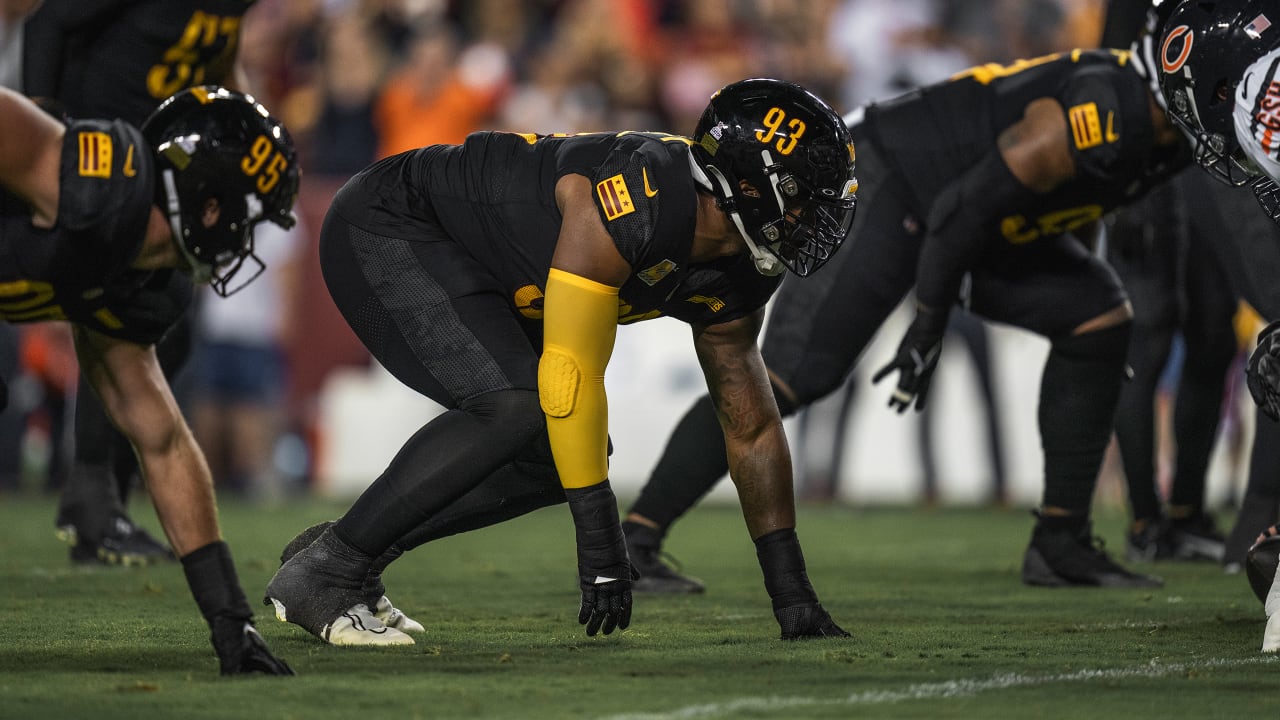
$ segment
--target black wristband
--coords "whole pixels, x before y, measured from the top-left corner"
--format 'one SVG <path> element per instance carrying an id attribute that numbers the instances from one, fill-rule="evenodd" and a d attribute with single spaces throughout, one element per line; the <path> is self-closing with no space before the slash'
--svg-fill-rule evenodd
<path id="1" fill-rule="evenodd" d="M 800 545 L 794 527 L 769 532 L 755 540 L 757 555 L 764 577 L 765 587 L 771 598 L 775 612 L 784 608 L 818 603 L 818 598 L 808 578 Z"/>
<path id="2" fill-rule="evenodd" d="M 212 628 L 215 618 L 247 620 L 252 619 L 252 612 L 239 582 L 229 549 L 224 541 L 216 541 L 183 556 L 181 560 L 186 578 L 194 598 L 204 618 Z"/>
<path id="3" fill-rule="evenodd" d="M 575 524 L 580 576 L 592 583 L 598 576 L 631 580 L 631 568 L 618 562 L 626 558 L 625 541 L 620 525 L 617 502 L 608 480 L 585 488 L 567 488 L 565 493 Z"/>

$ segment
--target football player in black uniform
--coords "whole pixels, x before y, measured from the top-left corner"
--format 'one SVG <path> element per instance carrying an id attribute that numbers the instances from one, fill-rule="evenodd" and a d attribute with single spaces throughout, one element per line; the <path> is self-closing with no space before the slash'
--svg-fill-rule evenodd
<path id="1" fill-rule="evenodd" d="M 289 667 L 271 654 L 253 627 L 251 610 L 241 590 L 227 545 L 220 538 L 210 474 L 160 370 L 154 345 L 191 302 L 191 280 L 208 281 L 221 291 L 255 276 L 252 228 L 264 219 L 289 225 L 299 177 L 291 141 L 283 127 L 252 99 L 219 88 L 189 90 L 165 102 L 140 130 L 122 121 L 74 120 L 64 125 L 15 92 L 0 89 L 0 256 L 0 316 L 10 322 L 66 321 L 71 324 L 80 367 L 111 419 L 132 444 L 165 532 L 181 560 L 195 600 L 211 629 L 222 673 L 293 674 Z"/>
<path id="2" fill-rule="evenodd" d="M 765 304 L 787 270 L 804 277 L 827 262 L 844 238 L 854 215 L 853 145 L 842 119 L 821 100 L 794 84 L 753 78 L 726 87 L 712 98 L 692 138 L 639 132 L 554 136 L 480 132 L 457 146 L 433 146 L 390 157 L 359 173 L 336 195 L 321 231 L 321 260 L 326 282 L 340 311 L 374 356 L 403 383 L 448 408 L 416 433 L 341 519 L 305 530 L 289 547 L 266 591 L 279 616 L 334 644 L 385 644 L 413 642 L 369 613 L 383 591 L 380 572 L 396 555 L 433 539 L 497 523 L 566 499 L 576 527 L 581 604 L 578 618 L 590 636 L 629 626 L 633 574 L 608 478 L 605 373 L 618 325 L 667 315 L 687 322 L 723 427 L 723 444 L 783 638 L 848 635 L 826 613 L 808 579 L 795 527 L 790 455 L 756 342 Z"/>
<path id="3" fill-rule="evenodd" d="M 213 84 L 236 88 L 238 83 L 232 82 L 241 21 L 254 0 L 46 0 L 24 23 L 23 91 L 30 96 L 51 100 L 66 115 L 78 118 L 120 118 L 135 126 L 141 124 L 163 99 L 192 85 Z M 71 544 L 71 559 L 80 562 L 140 564 L 173 558 L 168 548 L 130 520 L 125 507 L 138 467 L 127 441 L 111 425 L 102 406 L 92 392 L 80 393 L 76 402 L 74 464 L 62 492 L 55 524 L 59 536 Z M 156 346 L 165 377 L 171 379 L 184 365 L 193 347 L 191 312 L 186 313 Z"/>
<path id="4" fill-rule="evenodd" d="M 784 285 L 777 298 L 761 349 L 784 416 L 837 389 L 884 320 L 914 285 L 917 299 L 916 314 L 894 358 L 873 379 L 898 376 L 889 404 L 901 412 L 924 404 L 947 316 L 957 301 L 982 317 L 1031 330 L 1051 341 L 1040 390 L 1038 418 L 1044 457 L 1044 492 L 1022 568 L 1022 581 L 1031 585 L 1153 587 L 1161 580 L 1124 569 L 1091 541 L 1090 505 L 1123 377 L 1132 311 L 1116 274 L 1075 235 L 1116 207 L 1133 201 L 1188 163 L 1187 143 L 1159 106 L 1150 59 L 1114 50 L 1074 51 L 1001 66 L 985 65 L 846 117 L 858 148 L 863 198 L 847 249 L 814 281 Z M 709 400 L 703 398 L 678 423 L 659 462 L 624 523 L 632 555 L 658 591 L 696 590 L 657 557 L 665 532 L 724 472 Z"/>

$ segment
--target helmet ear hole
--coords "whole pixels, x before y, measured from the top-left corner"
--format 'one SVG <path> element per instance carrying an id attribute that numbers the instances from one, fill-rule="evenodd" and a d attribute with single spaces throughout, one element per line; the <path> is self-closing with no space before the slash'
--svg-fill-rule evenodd
<path id="1" fill-rule="evenodd" d="M 1231 102 L 1232 98 L 1234 85 L 1225 78 L 1220 79 L 1212 96 L 1213 98 L 1211 105 L 1216 106 L 1224 102 Z"/>
<path id="2" fill-rule="evenodd" d="M 746 180 L 740 180 L 738 184 L 740 192 L 745 196 L 752 198 L 761 198 L 762 195 L 759 189 Z"/>
<path id="3" fill-rule="evenodd" d="M 214 228 L 219 223 L 221 212 L 221 204 L 217 196 L 209 196 L 202 202 L 200 217 L 200 223 L 204 229 Z"/>

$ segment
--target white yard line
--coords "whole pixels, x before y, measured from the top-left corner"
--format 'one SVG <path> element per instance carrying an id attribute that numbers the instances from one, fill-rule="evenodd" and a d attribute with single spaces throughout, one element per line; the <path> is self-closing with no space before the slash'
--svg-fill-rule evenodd
<path id="1" fill-rule="evenodd" d="M 1280 663 L 1280 656 L 1260 656 L 1255 658 L 1237 659 L 1212 658 L 1194 662 L 1164 663 L 1157 661 L 1137 666 L 1107 669 L 1086 669 L 1068 673 L 1044 675 L 1028 675 L 1017 673 L 1002 673 L 983 679 L 965 679 L 909 685 L 900 690 L 873 690 L 854 693 L 842 698 L 823 698 L 796 696 L 743 697 L 729 702 L 686 706 L 665 712 L 634 713 L 606 716 L 600 720 L 662 720 L 735 716 L 746 711 L 771 711 L 820 706 L 829 707 L 879 705 L 914 700 L 924 700 L 971 696 L 987 691 L 1052 684 L 1133 678 L 1151 678 L 1183 673 L 1196 669 L 1216 669 L 1268 663 Z"/>

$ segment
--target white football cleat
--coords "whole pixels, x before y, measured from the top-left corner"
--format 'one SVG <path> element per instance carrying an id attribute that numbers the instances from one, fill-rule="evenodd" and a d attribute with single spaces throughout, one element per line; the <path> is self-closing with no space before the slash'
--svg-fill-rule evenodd
<path id="1" fill-rule="evenodd" d="M 389 627 L 373 614 L 365 604 L 361 603 L 350 608 L 341 616 L 321 629 L 321 638 L 333 645 L 411 645 L 415 642 L 410 636 L 393 627 Z"/>
<path id="2" fill-rule="evenodd" d="M 411 645 L 415 642 L 410 636 L 397 629 L 387 626 L 370 611 L 367 605 L 361 603 L 350 608 L 336 619 L 322 627 L 317 635 L 322 640 L 333 645 L 346 646 L 368 646 Z M 271 597 L 277 619 L 283 622 L 288 622 L 286 607 L 279 601 Z"/>
<path id="3" fill-rule="evenodd" d="M 406 633 L 426 633 L 425 627 L 417 621 L 409 617 L 393 605 L 387 596 L 383 595 L 377 602 L 372 614 L 387 627 Z"/>
<path id="4" fill-rule="evenodd" d="M 1264 631 L 1264 636 L 1262 646 L 1262 652 L 1273 653 L 1280 651 L 1280 612 L 1268 618 L 1268 622 Z"/>
<path id="5" fill-rule="evenodd" d="M 1280 573 L 1273 580 L 1268 594 L 1264 603 L 1264 610 L 1269 618 L 1264 632 L 1262 651 L 1270 653 L 1280 651 Z"/>

